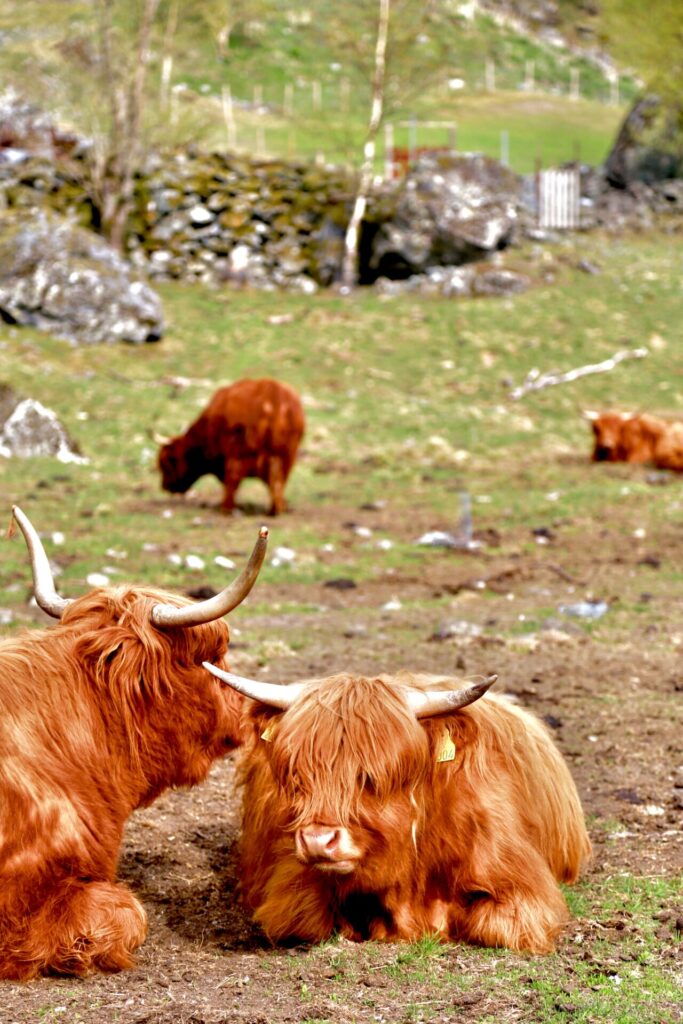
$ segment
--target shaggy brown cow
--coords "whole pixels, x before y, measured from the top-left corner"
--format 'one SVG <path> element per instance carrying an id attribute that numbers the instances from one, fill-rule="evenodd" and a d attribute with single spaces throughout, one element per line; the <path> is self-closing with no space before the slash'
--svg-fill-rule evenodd
<path id="1" fill-rule="evenodd" d="M 586 412 L 585 416 L 591 422 L 594 435 L 594 448 L 592 457 L 594 461 L 622 461 L 639 464 L 652 463 L 659 468 L 683 470 L 683 424 L 669 421 L 646 413 L 632 414 L 610 411 L 605 413 Z"/>
<path id="2" fill-rule="evenodd" d="M 456 680 L 407 674 L 369 678 L 343 674 L 284 687 L 245 680 L 207 665 L 213 673 L 258 703 L 250 707 L 251 733 L 242 749 L 244 789 L 242 879 L 244 897 L 270 939 L 321 941 L 336 931 L 351 939 L 414 939 L 436 932 L 445 938 L 535 952 L 550 951 L 568 913 L 557 881 L 573 882 L 590 850 L 579 799 L 567 768 L 543 723 L 503 698 L 491 695 L 475 704 L 496 677 L 459 689 Z"/>
<path id="3" fill-rule="evenodd" d="M 197 479 L 206 474 L 213 474 L 224 483 L 224 496 L 221 508 L 227 512 L 234 508 L 236 490 L 243 479 L 254 477 L 263 480 L 269 489 L 272 504 L 268 514 L 276 515 L 285 510 L 284 488 L 294 463 L 305 425 L 303 409 L 299 397 L 291 387 L 276 380 L 263 379 L 259 380 L 242 380 L 217 391 L 206 408 L 183 435 L 161 445 L 158 460 L 164 490 L 184 494 Z"/>
<path id="4" fill-rule="evenodd" d="M 204 779 L 213 760 L 239 744 L 242 697 L 215 684 L 200 665 L 209 656 L 225 663 L 229 629 L 221 617 L 247 596 L 266 552 L 267 530 L 263 527 L 246 569 L 221 594 L 197 604 L 149 587 L 120 586 L 96 590 L 75 600 L 62 599 L 55 591 L 47 556 L 35 531 L 20 509 L 13 511 L 31 552 L 36 602 L 60 622 L 48 629 L 29 632 L 0 642 L 0 978 L 23 979 L 49 972 L 83 975 L 91 969 L 117 970 L 132 965 L 131 953 L 144 939 L 148 923 L 141 902 L 115 877 L 124 823 L 134 809 L 150 803 L 167 787 L 192 785 Z"/>

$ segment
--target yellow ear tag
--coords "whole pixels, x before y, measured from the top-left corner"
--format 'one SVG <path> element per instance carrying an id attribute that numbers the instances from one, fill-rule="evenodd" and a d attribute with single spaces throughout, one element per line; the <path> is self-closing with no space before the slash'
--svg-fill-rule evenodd
<path id="1" fill-rule="evenodd" d="M 272 739 L 274 734 L 274 723 L 268 725 L 261 735 L 261 739 L 269 743 Z"/>
<path id="2" fill-rule="evenodd" d="M 436 761 L 441 762 L 451 761 L 455 759 L 456 755 L 456 746 L 451 737 L 447 727 L 444 726 L 437 754 Z"/>

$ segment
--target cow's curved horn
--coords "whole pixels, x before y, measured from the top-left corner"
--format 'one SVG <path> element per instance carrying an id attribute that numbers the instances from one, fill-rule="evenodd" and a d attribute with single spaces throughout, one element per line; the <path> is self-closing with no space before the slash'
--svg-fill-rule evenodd
<path id="1" fill-rule="evenodd" d="M 438 691 L 424 691 L 414 688 L 408 689 L 408 703 L 418 719 L 453 711 L 471 704 L 479 699 L 484 695 L 497 679 L 497 675 L 490 675 L 482 681 L 472 683 L 465 687 L 454 690 Z"/>
<path id="2" fill-rule="evenodd" d="M 241 694 L 254 700 L 282 710 L 288 709 L 301 693 L 305 686 L 303 682 L 284 685 L 257 681 L 248 679 L 220 669 L 209 662 L 203 662 L 203 667 Z"/>
<path id="3" fill-rule="evenodd" d="M 267 546 L 268 528 L 264 526 L 260 528 L 259 535 L 247 565 L 236 579 L 220 593 L 204 601 L 180 608 L 172 605 L 158 604 L 153 607 L 151 614 L 152 623 L 160 627 L 168 627 L 175 626 L 186 627 L 199 625 L 213 621 L 227 614 L 245 599 L 255 582 L 264 559 Z"/>
<path id="4" fill-rule="evenodd" d="M 172 439 L 169 435 L 163 435 L 154 430 L 150 431 L 150 436 L 154 443 L 162 447 L 168 445 Z"/>
<path id="5" fill-rule="evenodd" d="M 41 541 L 35 529 L 27 517 L 18 506 L 12 505 L 12 513 L 24 536 L 31 559 L 35 599 L 38 605 L 47 613 L 58 620 L 72 600 L 61 597 L 56 591 L 49 561 Z"/>

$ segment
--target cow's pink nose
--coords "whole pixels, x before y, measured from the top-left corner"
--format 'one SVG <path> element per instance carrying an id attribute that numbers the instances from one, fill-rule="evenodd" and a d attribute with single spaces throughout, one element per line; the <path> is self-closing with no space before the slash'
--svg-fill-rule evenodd
<path id="1" fill-rule="evenodd" d="M 302 828 L 299 833 L 300 841 L 305 852 L 311 859 L 333 858 L 339 849 L 340 841 L 340 830 L 336 828 L 313 825 Z"/>

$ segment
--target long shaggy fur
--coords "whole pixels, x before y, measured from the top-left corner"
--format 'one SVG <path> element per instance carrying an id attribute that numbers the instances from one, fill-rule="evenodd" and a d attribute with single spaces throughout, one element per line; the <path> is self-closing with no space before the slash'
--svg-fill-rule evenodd
<path id="1" fill-rule="evenodd" d="M 591 421 L 594 437 L 594 448 L 592 457 L 594 461 L 622 461 L 639 464 L 652 463 L 658 468 L 683 471 L 683 423 L 664 419 L 645 413 L 631 414 L 609 411 L 601 414 Z"/>
<path id="2" fill-rule="evenodd" d="M 234 506 L 235 495 L 241 481 L 246 478 L 257 478 L 264 481 L 271 494 L 270 514 L 280 514 L 285 508 L 284 489 L 295 460 L 305 425 L 303 408 L 298 395 L 289 385 L 268 378 L 256 380 L 245 379 L 218 390 L 204 410 L 183 434 L 160 447 L 158 459 L 163 489 L 176 493 L 184 493 L 204 474 L 213 474 L 224 483 L 223 511 L 230 511 Z"/>
<path id="3" fill-rule="evenodd" d="M 566 907 L 557 882 L 574 882 L 590 849 L 578 796 L 568 770 L 543 723 L 504 699 L 493 695 L 457 712 L 418 721 L 406 705 L 404 686 L 445 689 L 449 680 L 405 674 L 368 679 L 344 674 L 315 681 L 289 710 L 279 715 L 256 704 L 252 713 L 252 733 L 242 751 L 242 775 L 244 786 L 242 882 L 245 899 L 270 939 L 323 940 L 336 930 L 353 939 L 415 939 L 433 931 L 452 939 L 534 952 L 549 952 L 567 917 Z M 295 830 L 312 823 L 347 829 L 361 857 L 351 874 L 331 874 L 300 860 L 295 843 Z M 437 761 L 446 729 L 457 753 L 453 761 Z"/>
<path id="4" fill-rule="evenodd" d="M 213 760 L 239 743 L 241 698 L 217 684 L 201 666 L 204 660 L 223 662 L 228 642 L 228 627 L 222 620 L 198 627 L 159 629 L 150 624 L 150 611 L 156 603 L 183 605 L 189 602 L 151 588 L 97 589 L 69 605 L 59 623 L 45 630 L 28 632 L 0 644 L 0 978 L 25 979 L 42 972 L 83 974 L 94 968 L 115 970 L 132 965 L 132 951 L 145 939 L 146 915 L 137 898 L 114 879 L 124 823 L 134 809 L 149 803 L 167 787 L 195 784 L 204 778 Z"/>

